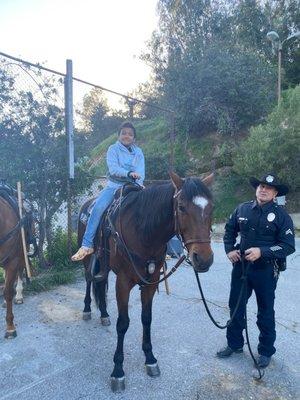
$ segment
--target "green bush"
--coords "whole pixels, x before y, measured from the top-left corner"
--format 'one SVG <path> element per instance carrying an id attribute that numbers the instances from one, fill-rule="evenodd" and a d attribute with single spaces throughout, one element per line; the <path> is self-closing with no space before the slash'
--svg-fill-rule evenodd
<path id="1" fill-rule="evenodd" d="M 300 188 L 300 176 L 299 172 L 300 164 L 300 85 L 293 89 L 291 89 L 283 93 L 283 98 L 279 108 L 277 106 L 264 123 L 251 129 L 249 138 L 241 144 L 239 150 L 234 157 L 234 169 L 236 173 L 242 176 L 262 176 L 264 173 L 271 172 L 275 173 L 295 191 Z"/>
<path id="2" fill-rule="evenodd" d="M 38 292 L 51 289 L 56 286 L 73 282 L 77 276 L 78 268 L 71 261 L 68 252 L 68 246 L 67 233 L 59 227 L 53 234 L 52 240 L 45 252 L 45 257 L 48 262 L 48 269 L 41 269 L 35 259 L 32 263 L 32 269 L 34 272 L 34 276 L 31 280 L 30 284 L 26 287 L 26 292 Z M 76 234 L 72 234 L 72 252 L 74 253 L 77 248 Z"/>
<path id="3" fill-rule="evenodd" d="M 5 279 L 4 278 L 4 272 L 1 268 L 0 271 L 0 283 L 4 283 Z"/>
<path id="4" fill-rule="evenodd" d="M 214 208 L 213 218 L 215 222 L 224 221 L 228 219 L 230 215 L 240 202 L 251 200 L 253 196 L 250 185 L 246 182 L 238 175 L 231 172 L 227 173 L 222 175 L 218 175 L 215 182 L 213 186 Z"/>
<path id="5" fill-rule="evenodd" d="M 62 228 L 58 228 L 54 233 L 50 244 L 48 244 L 46 254 L 46 258 L 52 267 L 53 266 L 56 270 L 68 269 L 69 268 L 74 268 L 74 264 L 71 262 L 70 257 L 68 253 L 68 239 L 66 231 L 62 230 Z M 76 234 L 72 233 L 72 241 L 71 245 L 73 254 L 76 251 L 77 247 L 77 239 Z"/>

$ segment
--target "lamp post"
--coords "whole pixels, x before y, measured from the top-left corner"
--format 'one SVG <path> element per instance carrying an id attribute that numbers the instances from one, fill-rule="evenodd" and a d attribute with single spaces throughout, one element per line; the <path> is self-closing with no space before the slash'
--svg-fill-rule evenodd
<path id="1" fill-rule="evenodd" d="M 280 41 L 280 37 L 276 31 L 271 31 L 267 33 L 267 38 L 273 43 L 276 48 L 277 46 L 278 54 L 278 77 L 277 90 L 278 106 L 279 106 L 281 99 L 281 70 L 282 52 L 283 44 L 289 40 L 293 38 L 300 38 L 300 31 L 295 32 L 295 33 L 290 35 L 285 39 L 282 41 Z"/>

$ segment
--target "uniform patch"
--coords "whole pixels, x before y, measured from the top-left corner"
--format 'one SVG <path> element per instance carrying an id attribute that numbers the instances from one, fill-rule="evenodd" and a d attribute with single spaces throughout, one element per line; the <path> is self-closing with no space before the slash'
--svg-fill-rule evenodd
<path id="1" fill-rule="evenodd" d="M 290 234 L 293 235 L 293 233 L 291 229 L 288 229 L 285 233 L 286 235 Z"/>
<path id="2" fill-rule="evenodd" d="M 268 175 L 266 178 L 266 182 L 270 183 L 274 181 L 274 177 L 272 175 Z"/>
<path id="3" fill-rule="evenodd" d="M 270 222 L 274 221 L 275 217 L 275 214 L 273 213 L 269 213 L 267 216 L 267 220 Z"/>
<path id="4" fill-rule="evenodd" d="M 272 251 L 275 251 L 282 250 L 282 247 L 281 247 L 277 245 L 275 246 L 270 247 L 271 252 Z"/>

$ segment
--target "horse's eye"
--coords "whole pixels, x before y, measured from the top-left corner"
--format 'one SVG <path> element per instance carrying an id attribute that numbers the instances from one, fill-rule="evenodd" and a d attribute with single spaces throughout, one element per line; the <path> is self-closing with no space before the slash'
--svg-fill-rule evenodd
<path id="1" fill-rule="evenodd" d="M 182 205 L 179 205 L 178 207 L 179 211 L 183 213 L 186 212 L 186 208 Z"/>

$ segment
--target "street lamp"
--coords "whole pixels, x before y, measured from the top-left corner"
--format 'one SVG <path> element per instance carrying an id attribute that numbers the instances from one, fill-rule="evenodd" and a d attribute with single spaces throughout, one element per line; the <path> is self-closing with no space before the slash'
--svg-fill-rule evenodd
<path id="1" fill-rule="evenodd" d="M 278 82 L 277 89 L 278 105 L 280 104 L 281 96 L 281 68 L 282 50 L 283 44 L 287 41 L 293 38 L 300 38 L 300 31 L 295 32 L 295 33 L 290 35 L 285 39 L 281 42 L 278 33 L 274 31 L 271 31 L 267 33 L 267 39 L 271 41 L 278 50 Z"/>

